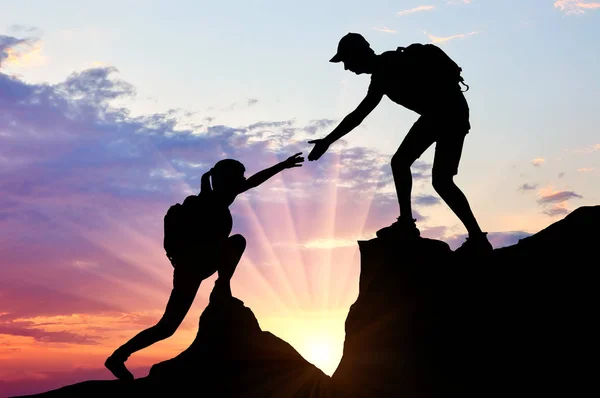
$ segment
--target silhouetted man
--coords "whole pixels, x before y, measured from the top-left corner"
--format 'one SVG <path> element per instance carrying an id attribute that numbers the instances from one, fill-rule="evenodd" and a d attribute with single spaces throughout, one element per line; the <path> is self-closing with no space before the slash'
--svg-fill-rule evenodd
<path id="1" fill-rule="evenodd" d="M 219 270 L 210 301 L 231 298 L 230 280 L 246 246 L 246 239 L 238 234 L 230 236 L 233 224 L 229 207 L 238 195 L 261 184 L 276 174 L 288 168 L 300 167 L 304 159 L 297 153 L 284 161 L 257 173 L 247 179 L 244 176 L 245 168 L 243 164 L 233 159 L 227 159 L 217 162 L 213 169 L 203 175 L 201 180 L 201 193 L 188 196 L 182 205 L 177 204 L 171 207 L 165 218 L 165 251 L 174 268 L 173 287 L 164 314 L 157 324 L 141 332 L 115 351 L 105 362 L 105 366 L 119 379 L 133 379 L 133 375 L 129 372 L 124 363 L 131 354 L 173 335 L 185 317 L 192 304 L 201 282 Z M 171 215 L 178 216 L 174 230 L 170 230 Z M 174 209 L 180 213 L 168 214 Z"/>
<path id="2" fill-rule="evenodd" d="M 419 238 L 420 234 L 412 215 L 411 202 L 412 177 L 411 166 L 434 141 L 436 146 L 432 177 L 433 187 L 466 227 L 469 236 L 464 244 L 457 251 L 491 251 L 492 247 L 487 238 L 487 233 L 481 231 L 466 198 L 452 179 L 457 173 L 465 136 L 470 131 L 469 108 L 459 84 L 463 82 L 460 73 L 461 69 L 438 47 L 431 45 L 414 44 L 406 48 L 399 47 L 396 51 L 387 51 L 377 56 L 362 35 L 350 32 L 339 41 L 337 53 L 329 62 L 343 62 L 345 69 L 358 74 L 371 74 L 371 82 L 366 96 L 354 111 L 347 115 L 337 127 L 325 138 L 309 141 L 314 147 L 308 156 L 309 161 L 317 160 L 326 152 L 329 146 L 361 124 L 363 120 L 379 103 L 384 95 L 388 96 L 391 100 L 421 115 L 406 136 L 391 161 L 392 171 L 400 209 L 400 216 L 393 224 L 378 231 L 377 237 Z"/>

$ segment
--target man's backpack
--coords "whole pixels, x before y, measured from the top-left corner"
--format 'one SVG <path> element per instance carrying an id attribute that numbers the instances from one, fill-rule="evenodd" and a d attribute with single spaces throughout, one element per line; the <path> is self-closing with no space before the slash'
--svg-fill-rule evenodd
<path id="1" fill-rule="evenodd" d="M 409 72 L 415 77 L 419 77 L 427 81 L 433 84 L 439 84 L 452 83 L 461 84 L 466 87 L 465 93 L 470 87 L 464 83 L 464 79 L 461 75 L 462 69 L 440 48 L 432 44 L 424 44 L 416 43 L 405 47 L 398 47 L 396 51 L 402 54 L 405 67 L 407 67 Z"/>

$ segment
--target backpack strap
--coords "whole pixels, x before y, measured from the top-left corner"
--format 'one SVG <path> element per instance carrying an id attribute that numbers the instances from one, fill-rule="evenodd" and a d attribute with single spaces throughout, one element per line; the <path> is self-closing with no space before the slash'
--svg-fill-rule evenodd
<path id="1" fill-rule="evenodd" d="M 469 89 L 469 85 L 467 85 L 464 81 L 463 77 L 461 75 L 460 77 L 459 84 L 467 88 L 464 90 L 461 89 L 462 92 L 467 92 Z M 459 69 L 462 73 L 462 68 L 460 68 Z"/>

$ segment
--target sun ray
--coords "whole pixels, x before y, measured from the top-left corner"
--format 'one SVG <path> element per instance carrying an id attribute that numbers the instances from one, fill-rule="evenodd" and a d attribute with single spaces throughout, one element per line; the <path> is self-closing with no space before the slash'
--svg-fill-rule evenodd
<path id="1" fill-rule="evenodd" d="M 51 217 L 51 211 L 45 211 L 40 205 L 43 201 L 26 198 L 10 195 L 11 199 L 19 203 L 27 205 L 29 209 L 49 218 L 60 226 L 69 230 L 77 232 L 79 236 L 89 243 L 109 253 L 118 259 L 126 263 L 153 275 L 157 281 L 164 281 L 164 273 L 157 272 L 150 267 L 140 265 L 140 262 L 136 260 L 136 255 L 128 255 L 122 254 L 109 244 L 106 243 L 102 238 L 106 233 L 106 231 L 94 234 L 88 229 L 82 225 L 62 218 Z M 106 220 L 116 222 L 107 217 Z M 105 273 L 102 277 L 108 277 Z"/>
<path id="2" fill-rule="evenodd" d="M 297 309 L 299 305 L 293 288 L 285 273 L 282 269 L 279 260 L 267 235 L 255 211 L 252 207 L 250 200 L 240 200 L 239 203 L 245 210 L 246 215 L 255 232 L 252 235 L 253 244 L 265 251 L 270 258 L 269 262 L 276 265 L 273 268 L 276 272 L 280 285 L 286 292 L 286 299 L 291 299 L 293 309 Z"/>
<path id="3" fill-rule="evenodd" d="M 261 295 L 263 291 L 266 291 L 270 297 L 269 301 L 277 303 L 282 311 L 289 316 L 292 312 L 289 307 L 281 298 L 277 291 L 273 287 L 269 280 L 260 272 L 260 270 L 252 260 L 248 258 L 246 258 L 242 261 L 248 263 L 246 267 L 242 265 L 236 273 L 240 274 L 232 280 L 232 284 L 243 283 L 240 281 L 244 280 L 243 286 L 256 286 L 252 283 L 249 283 L 244 276 L 245 275 L 250 274 L 251 278 L 260 285 L 259 293 L 255 292 L 257 296 Z M 235 291 L 232 295 L 236 296 Z"/>
<path id="4" fill-rule="evenodd" d="M 338 203 L 338 187 L 337 185 L 339 177 L 341 165 L 341 158 L 340 154 L 336 152 L 331 154 L 334 156 L 334 165 L 331 171 L 329 189 L 328 197 L 331 198 L 326 207 L 326 211 L 330 214 L 326 228 L 326 233 L 329 238 L 335 238 L 336 230 L 336 211 Z M 324 304 L 323 309 L 330 310 L 331 292 L 332 288 L 331 281 L 333 254 L 333 249 L 331 248 L 326 251 L 326 261 L 325 259 L 326 269 L 324 275 L 324 281 L 325 291 Z"/>
<path id="5" fill-rule="evenodd" d="M 356 257 L 359 253 L 358 248 L 358 243 L 356 243 L 354 250 L 345 254 L 342 259 L 338 259 L 349 266 L 345 268 L 346 271 L 342 277 L 338 278 L 339 284 L 343 289 L 337 297 L 336 306 L 341 306 L 346 305 L 350 297 L 350 293 L 357 289 L 350 289 L 351 284 L 357 285 L 357 280 L 356 268 L 350 264 L 354 265 L 356 262 Z M 353 212 L 352 217 L 356 222 L 355 227 L 357 232 L 356 236 L 361 239 L 372 231 L 365 231 L 365 227 L 368 220 L 369 213 L 378 190 L 377 188 L 373 188 L 366 192 L 361 192 L 360 197 L 366 199 L 353 207 Z M 360 274 L 360 264 L 358 267 L 358 277 Z"/>
<path id="6" fill-rule="evenodd" d="M 300 249 L 300 243 L 298 234 L 290 206 L 290 196 L 286 182 L 285 173 L 280 178 L 285 197 L 284 207 L 285 213 L 285 222 L 288 240 L 293 243 L 292 251 L 294 257 L 291 259 L 286 258 L 286 261 L 289 261 L 294 264 L 286 264 L 288 269 L 291 269 L 293 273 L 293 279 L 297 284 L 299 289 L 308 293 L 312 297 L 312 293 L 309 289 L 309 279 Z M 304 170 L 300 169 L 297 174 L 309 175 Z"/>

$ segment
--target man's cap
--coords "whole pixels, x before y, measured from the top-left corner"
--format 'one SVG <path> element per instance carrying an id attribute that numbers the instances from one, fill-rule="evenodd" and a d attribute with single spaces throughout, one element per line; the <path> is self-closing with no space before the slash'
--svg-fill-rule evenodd
<path id="1" fill-rule="evenodd" d="M 334 57 L 330 59 L 330 62 L 337 63 L 342 61 L 346 59 L 350 56 L 357 52 L 361 52 L 371 47 L 363 36 L 357 33 L 351 33 L 353 32 L 347 34 L 341 38 L 338 45 L 337 52 Z"/>

